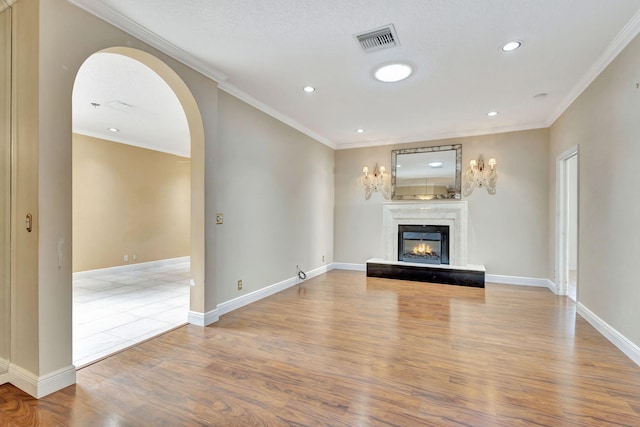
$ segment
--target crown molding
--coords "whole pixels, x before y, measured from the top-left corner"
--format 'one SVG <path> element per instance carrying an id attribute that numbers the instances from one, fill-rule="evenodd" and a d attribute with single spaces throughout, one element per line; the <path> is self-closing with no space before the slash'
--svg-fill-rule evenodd
<path id="1" fill-rule="evenodd" d="M 338 143 L 336 150 L 382 146 L 417 142 L 432 141 L 448 139 L 488 135 L 522 131 L 548 128 L 549 126 L 544 122 L 536 122 L 520 125 L 512 126 L 496 127 L 488 129 L 478 130 L 449 131 L 445 132 L 429 133 L 403 138 L 392 138 L 380 140 L 356 142 Z"/>
<path id="2" fill-rule="evenodd" d="M 221 82 L 218 87 L 222 90 L 267 114 L 286 124 L 319 142 L 335 150 L 337 146 L 326 138 L 307 128 L 291 118 L 260 101 L 233 85 L 226 82 Z"/>
<path id="3" fill-rule="evenodd" d="M 227 80 L 228 76 L 222 72 L 214 68 L 154 33 L 150 31 L 123 15 L 100 2 L 96 2 L 91 0 L 67 0 L 72 4 L 99 18 L 146 43 L 171 57 L 219 83 Z"/>
<path id="4" fill-rule="evenodd" d="M 90 0 L 67 0 L 72 4 L 101 19 L 135 37 L 217 82 L 220 89 L 240 99 L 250 105 L 299 131 L 304 134 L 335 150 L 337 146 L 329 140 L 314 132 L 282 113 L 261 102 L 235 86 L 227 82 L 228 76 L 193 56 L 154 33 L 150 31 L 109 7 L 101 3 Z"/>
<path id="5" fill-rule="evenodd" d="M 9 8 L 18 2 L 18 0 L 0 0 L 0 12 L 2 12 L 8 8 Z"/>
<path id="6" fill-rule="evenodd" d="M 578 83 L 564 100 L 558 106 L 546 122 L 546 127 L 550 127 L 573 103 L 620 53 L 640 32 L 640 9 L 634 15 L 618 34 L 599 58 L 589 69 Z"/>

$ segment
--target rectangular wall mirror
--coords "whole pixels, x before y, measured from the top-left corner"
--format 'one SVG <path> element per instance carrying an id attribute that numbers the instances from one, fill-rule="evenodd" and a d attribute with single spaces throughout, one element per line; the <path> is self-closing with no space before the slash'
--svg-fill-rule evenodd
<path id="1" fill-rule="evenodd" d="M 420 200 L 443 199 L 461 199 L 461 171 L 462 149 L 460 144 L 393 150 L 391 162 L 392 168 L 392 175 L 391 179 L 393 200 Z"/>

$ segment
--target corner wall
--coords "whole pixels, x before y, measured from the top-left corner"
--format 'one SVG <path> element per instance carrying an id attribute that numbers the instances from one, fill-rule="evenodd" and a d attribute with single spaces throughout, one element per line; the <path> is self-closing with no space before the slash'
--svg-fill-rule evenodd
<path id="1" fill-rule="evenodd" d="M 455 144 L 462 144 L 462 165 L 464 170 L 471 159 L 495 157 L 498 163 L 498 178 L 496 195 L 489 195 L 484 188 L 477 188 L 472 195 L 462 199 L 468 201 L 469 211 L 469 264 L 485 265 L 489 274 L 541 279 L 547 275 L 548 178 L 548 129 L 535 130 L 367 148 L 342 150 L 336 151 L 336 202 L 335 245 L 337 262 L 362 264 L 371 257 L 381 257 L 382 204 L 391 201 L 383 199 L 381 193 L 374 193 L 370 200 L 365 200 L 363 187 L 360 180 L 363 165 L 371 167 L 377 162 L 391 172 L 391 151 L 395 149 Z"/>
<path id="2" fill-rule="evenodd" d="M 608 329 L 610 339 L 620 333 L 618 344 L 622 343 L 635 351 L 636 361 L 640 363 L 640 289 L 635 266 L 640 258 L 640 236 L 638 225 L 640 214 L 640 203 L 637 196 L 639 179 L 637 171 L 640 160 L 640 90 L 637 86 L 640 81 L 640 38 L 636 37 L 562 115 L 551 127 L 550 136 L 551 147 L 549 161 L 549 277 L 555 277 L 556 203 L 556 172 L 555 165 L 557 156 L 574 145 L 579 147 L 579 168 L 578 297 L 579 309 L 607 335 Z"/>

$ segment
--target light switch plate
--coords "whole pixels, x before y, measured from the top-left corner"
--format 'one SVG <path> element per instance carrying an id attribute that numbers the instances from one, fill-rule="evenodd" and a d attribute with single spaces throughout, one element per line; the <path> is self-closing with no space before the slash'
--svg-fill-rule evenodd
<path id="1" fill-rule="evenodd" d="M 217 214 L 216 215 L 216 224 L 223 224 L 223 214 L 219 213 Z"/>

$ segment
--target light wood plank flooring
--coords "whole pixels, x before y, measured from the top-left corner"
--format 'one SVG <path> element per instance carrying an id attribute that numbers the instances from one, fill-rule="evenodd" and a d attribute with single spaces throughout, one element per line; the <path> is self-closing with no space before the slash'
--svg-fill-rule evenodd
<path id="1" fill-rule="evenodd" d="M 640 369 L 574 312 L 576 304 L 545 289 L 489 284 L 482 289 L 368 278 L 361 272 L 333 271 L 222 317 L 218 323 L 206 328 L 185 326 L 78 371 L 77 384 L 37 401 L 10 385 L 0 386 L 0 426 L 340 426 L 611 426 L 640 426 Z"/>

